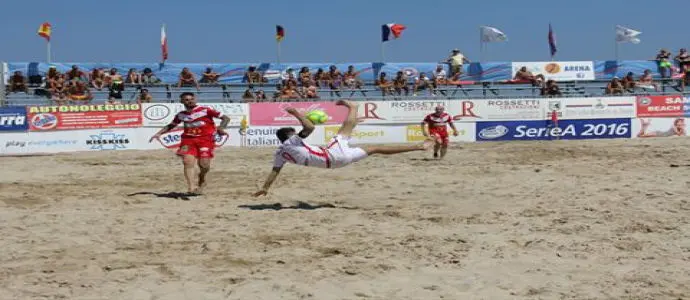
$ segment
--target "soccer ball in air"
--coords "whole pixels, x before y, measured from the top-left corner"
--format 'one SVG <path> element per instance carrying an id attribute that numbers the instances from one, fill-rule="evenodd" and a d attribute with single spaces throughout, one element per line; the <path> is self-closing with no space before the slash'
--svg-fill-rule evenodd
<path id="1" fill-rule="evenodd" d="M 320 110 L 312 110 L 306 114 L 306 118 L 310 120 L 312 123 L 317 124 L 321 124 L 325 123 L 328 119 L 328 116 L 324 111 Z"/>

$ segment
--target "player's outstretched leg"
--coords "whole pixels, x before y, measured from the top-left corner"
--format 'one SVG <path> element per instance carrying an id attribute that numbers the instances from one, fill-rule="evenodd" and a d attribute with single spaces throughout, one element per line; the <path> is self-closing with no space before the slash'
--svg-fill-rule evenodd
<path id="1" fill-rule="evenodd" d="M 347 117 L 344 121 L 337 134 L 341 136 L 346 139 L 350 137 L 354 128 L 357 124 L 357 116 L 358 104 L 351 101 L 343 100 L 336 101 L 336 105 L 345 106 L 349 109 Z"/>
<path id="2" fill-rule="evenodd" d="M 211 159 L 209 158 L 202 158 L 200 159 L 199 159 L 198 163 L 200 170 L 198 177 L 198 185 L 196 189 L 195 188 L 194 193 L 198 194 L 202 194 L 204 189 L 206 185 L 206 176 L 207 174 L 210 170 L 211 163 Z"/>
<path id="3" fill-rule="evenodd" d="M 428 150 L 432 146 L 435 141 L 432 139 L 427 139 L 424 143 L 420 144 L 411 145 L 391 146 L 378 146 L 374 145 L 370 146 L 366 146 L 360 147 L 369 155 L 378 154 L 389 155 L 407 152 L 416 151 L 423 151 Z"/>
<path id="4" fill-rule="evenodd" d="M 435 158 L 439 158 L 439 149 L 440 151 L 442 144 L 437 141 L 435 141 L 433 149 L 433 157 Z M 441 158 L 444 155 L 442 150 Z"/>
<path id="5" fill-rule="evenodd" d="M 445 156 L 447 152 L 448 146 L 447 144 L 442 144 L 440 150 L 440 159 L 443 159 Z"/>
<path id="6" fill-rule="evenodd" d="M 196 170 L 197 158 L 192 155 L 183 155 L 183 162 L 185 179 L 187 184 L 189 193 L 193 193 L 195 189 L 194 185 L 194 181 Z"/>

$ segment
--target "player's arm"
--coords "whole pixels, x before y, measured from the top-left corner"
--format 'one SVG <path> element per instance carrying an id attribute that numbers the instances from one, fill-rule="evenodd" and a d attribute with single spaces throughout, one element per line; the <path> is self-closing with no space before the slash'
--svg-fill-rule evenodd
<path id="1" fill-rule="evenodd" d="M 428 115 L 421 123 L 421 127 L 422 133 L 425 137 L 429 137 L 429 133 L 428 122 Z"/>
<path id="2" fill-rule="evenodd" d="M 178 126 L 181 121 L 176 116 L 171 123 L 167 125 L 162 128 L 155 134 L 150 138 L 149 142 L 151 142 L 156 139 L 157 139 L 163 134 L 168 132 Z"/>
<path id="3" fill-rule="evenodd" d="M 254 192 L 254 197 L 263 196 L 261 195 L 266 195 L 268 190 L 277 177 L 280 172 L 282 168 L 283 167 L 273 167 L 272 171 L 271 172 L 268 176 L 261 190 L 260 190 L 255 193 Z"/>
<path id="4" fill-rule="evenodd" d="M 223 135 L 227 135 L 227 133 L 225 130 L 231 120 L 231 118 L 225 115 L 221 115 L 219 118 L 221 119 L 221 123 L 220 123 L 218 128 L 217 129 L 218 134 Z"/>
<path id="5" fill-rule="evenodd" d="M 452 122 L 452 117 L 449 117 L 449 121 L 448 123 L 452 130 L 453 130 L 453 135 L 458 137 L 459 133 L 453 121 Z"/>
<path id="6" fill-rule="evenodd" d="M 313 132 L 315 128 L 314 124 L 303 115 L 294 108 L 287 108 L 286 111 L 287 112 L 292 115 L 299 120 L 300 124 L 301 122 L 302 130 L 297 134 L 301 138 L 306 138 Z"/>

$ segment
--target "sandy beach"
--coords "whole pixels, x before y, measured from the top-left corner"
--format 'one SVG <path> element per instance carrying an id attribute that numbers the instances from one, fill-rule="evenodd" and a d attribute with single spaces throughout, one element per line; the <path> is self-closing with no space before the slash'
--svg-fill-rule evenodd
<path id="1" fill-rule="evenodd" d="M 690 138 L 659 138 L 639 140 L 483 143 L 455 145 L 444 162 L 428 160 L 430 152 L 371 158 L 336 171 L 287 165 L 267 198 L 251 198 L 270 170 L 273 148 L 224 148 L 217 153 L 205 196 L 185 198 L 178 193 L 185 190 L 181 165 L 171 151 L 116 151 L 1 158 L 0 195 L 0 299 L 317 299 L 418 299 L 690 299 Z"/>

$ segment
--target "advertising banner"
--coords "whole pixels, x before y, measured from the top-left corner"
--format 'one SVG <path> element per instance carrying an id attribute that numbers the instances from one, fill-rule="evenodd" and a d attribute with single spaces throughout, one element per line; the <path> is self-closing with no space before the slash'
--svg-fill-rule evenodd
<path id="1" fill-rule="evenodd" d="M 685 98 L 681 95 L 666 95 L 662 96 L 637 96 L 637 117 L 679 117 L 684 116 L 684 106 Z"/>
<path id="2" fill-rule="evenodd" d="M 520 68 L 525 67 L 534 75 L 542 74 L 546 80 L 565 81 L 591 80 L 595 79 L 594 65 L 592 61 L 568 61 L 564 62 L 554 61 L 549 62 L 512 62 L 512 77 L 516 74 Z"/>
<path id="3" fill-rule="evenodd" d="M 350 142 L 352 144 L 365 144 L 388 143 L 404 143 L 406 142 L 404 126 L 381 126 L 359 125 L 352 131 Z M 341 126 L 323 126 L 324 136 L 323 142 L 327 144 L 337 133 Z"/>
<path id="4" fill-rule="evenodd" d="M 448 108 L 450 101 L 444 100 L 413 100 L 411 101 L 371 101 L 359 103 L 358 116 L 358 120 L 363 124 L 419 124 L 427 114 L 433 113 L 436 106 L 440 105 Z"/>
<path id="5" fill-rule="evenodd" d="M 133 149 L 140 149 L 141 145 L 138 141 L 137 135 L 141 133 L 138 129 L 130 128 L 132 129 L 112 129 L 90 130 L 62 131 L 35 132 L 21 133 L 10 133 L 0 134 L 0 154 L 54 153 L 63 152 L 88 151 L 120 150 Z"/>
<path id="6" fill-rule="evenodd" d="M 148 127 L 161 127 L 170 123 L 178 112 L 184 110 L 184 106 L 180 103 L 146 103 L 142 105 L 143 126 Z M 240 103 L 202 103 L 199 105 L 209 107 L 218 111 L 227 116 L 231 119 L 229 126 L 233 127 L 240 126 L 240 123 L 243 118 L 248 118 L 249 114 L 249 108 L 248 104 Z M 220 124 L 221 120 L 216 118 L 216 125 Z"/>
<path id="7" fill-rule="evenodd" d="M 24 107 L 8 107 L 4 108 L 0 108 L 0 132 L 11 131 L 26 131 L 28 128 L 26 110 Z"/>
<path id="8" fill-rule="evenodd" d="M 553 111 L 557 112 L 559 119 L 596 119 L 600 118 L 604 119 L 617 118 L 632 118 L 636 117 L 636 97 L 593 97 L 591 98 L 582 98 L 550 99 L 544 100 L 546 103 L 546 112 L 545 119 L 550 119 Z"/>
<path id="9" fill-rule="evenodd" d="M 281 144 L 276 135 L 276 131 L 282 127 L 276 126 L 257 126 L 248 128 L 245 135 L 240 137 L 239 140 L 240 146 L 245 147 L 277 147 Z M 323 126 L 317 126 L 305 141 L 306 142 L 313 145 L 323 145 L 327 143 L 324 140 Z M 298 127 L 294 129 L 298 131 L 302 129 Z"/>
<path id="10" fill-rule="evenodd" d="M 183 128 L 178 128 L 180 129 L 175 129 L 168 132 L 162 135 L 158 138 L 158 142 L 164 147 L 170 149 L 176 149 L 180 147 L 182 139 L 182 134 L 184 130 Z M 221 147 L 229 140 L 229 136 L 225 135 L 223 136 L 216 134 L 214 135 L 216 147 Z"/>
<path id="11" fill-rule="evenodd" d="M 290 107 L 294 108 L 303 113 L 313 110 L 322 110 L 329 115 L 329 120 L 324 124 L 341 124 L 345 118 L 348 111 L 346 107 L 338 106 L 333 102 L 285 102 L 281 103 L 254 103 L 250 104 L 250 113 L 249 124 L 261 126 L 295 126 L 300 124 L 298 120 L 293 116 L 284 111 Z"/>
<path id="12" fill-rule="evenodd" d="M 668 137 L 686 136 L 689 129 L 688 124 L 689 124 L 688 119 L 681 117 L 675 118 L 643 118 L 633 119 L 632 128 L 633 132 L 632 133 L 634 138 Z"/>
<path id="13" fill-rule="evenodd" d="M 58 106 L 27 106 L 27 117 L 29 121 L 29 127 L 31 131 L 65 130 L 84 129 L 123 128 L 139 127 L 142 125 L 141 106 L 138 104 L 126 104 L 110 105 L 103 104 L 99 105 L 80 105 Z"/>
<path id="14" fill-rule="evenodd" d="M 452 135 L 452 131 L 449 127 L 448 129 L 451 142 L 475 142 L 475 123 L 455 123 L 456 127 L 459 133 L 457 137 Z M 421 125 L 405 125 L 406 138 L 406 142 L 421 142 L 425 140 L 422 130 Z"/>
<path id="15" fill-rule="evenodd" d="M 631 138 L 631 118 L 622 118 L 620 119 L 594 119 L 572 120 L 560 120 L 557 127 L 549 121 L 515 121 L 493 122 L 476 122 L 476 141 L 535 140 L 576 139 Z"/>

